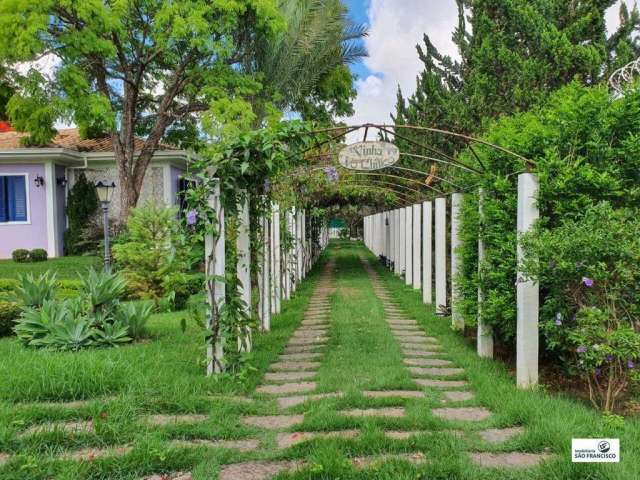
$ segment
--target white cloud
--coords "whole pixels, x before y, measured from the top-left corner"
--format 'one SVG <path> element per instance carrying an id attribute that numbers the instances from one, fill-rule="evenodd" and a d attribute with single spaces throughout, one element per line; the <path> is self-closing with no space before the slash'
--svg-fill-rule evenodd
<path id="1" fill-rule="evenodd" d="M 451 39 L 452 33 L 457 23 L 457 8 L 454 0 L 371 0 L 369 11 L 370 36 L 365 41 L 370 56 L 363 63 L 373 74 L 356 82 L 358 96 L 354 103 L 355 115 L 345 121 L 350 124 L 375 123 L 389 123 L 395 107 L 397 86 L 401 86 L 404 96 L 410 95 L 415 91 L 416 77 L 422 69 L 415 46 L 422 43 L 423 34 L 426 33 L 441 53 L 457 57 L 456 48 Z M 619 0 L 607 13 L 607 27 L 610 35 L 619 25 L 618 14 L 620 1 L 626 1 L 629 7 L 633 6 L 634 0 Z M 351 135 L 349 141 L 356 141 L 361 138 L 362 132 L 357 135 Z"/>

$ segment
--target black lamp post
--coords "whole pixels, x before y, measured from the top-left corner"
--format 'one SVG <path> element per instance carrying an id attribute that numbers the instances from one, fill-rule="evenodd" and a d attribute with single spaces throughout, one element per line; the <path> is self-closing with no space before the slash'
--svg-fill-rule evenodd
<path id="1" fill-rule="evenodd" d="M 97 193 L 103 212 L 104 236 L 104 265 L 105 271 L 109 272 L 111 268 L 111 261 L 109 239 L 109 218 L 108 213 L 111 200 L 116 186 L 114 182 L 111 183 L 99 181 L 95 185 Z"/>

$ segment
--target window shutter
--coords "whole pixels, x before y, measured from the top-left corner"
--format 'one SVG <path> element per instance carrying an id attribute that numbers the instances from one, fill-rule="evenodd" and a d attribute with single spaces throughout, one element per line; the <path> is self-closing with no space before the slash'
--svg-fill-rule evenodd
<path id="1" fill-rule="evenodd" d="M 8 178 L 9 215 L 9 221 L 27 221 L 27 207 L 26 184 L 26 180 L 24 176 L 9 176 Z"/>
<path id="2" fill-rule="evenodd" d="M 0 176 L 0 222 L 8 222 L 8 207 L 7 186 L 7 177 L 3 176 Z"/>

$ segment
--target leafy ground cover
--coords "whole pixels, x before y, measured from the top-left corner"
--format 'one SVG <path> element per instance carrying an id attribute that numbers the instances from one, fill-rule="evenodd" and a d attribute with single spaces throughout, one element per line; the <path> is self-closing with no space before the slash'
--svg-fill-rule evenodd
<path id="1" fill-rule="evenodd" d="M 359 245 L 336 241 L 324 255 L 318 267 L 273 320 L 273 332 L 255 336 L 255 370 L 249 370 L 240 378 L 205 379 L 201 363 L 204 353 L 202 333 L 190 324 L 184 334 L 179 327 L 182 312 L 154 316 L 148 325 L 154 337 L 147 343 L 112 349 L 71 353 L 24 350 L 14 339 L 0 339 L 0 452 L 11 455 L 0 469 L 0 479 L 138 479 L 154 473 L 191 472 L 195 480 L 215 479 L 222 465 L 249 460 L 305 460 L 305 470 L 277 477 L 297 480 L 350 479 L 627 479 L 639 477 L 640 424 L 632 419 L 619 426 L 607 421 L 586 405 L 538 391 L 519 391 L 505 365 L 479 358 L 449 326 L 450 320 L 436 317 L 421 302 L 420 295 L 381 267 L 374 266 L 383 285 L 408 316 L 442 345 L 445 357 L 463 369 L 476 397 L 462 405 L 487 407 L 494 415 L 480 422 L 447 422 L 432 415 L 432 409 L 443 405 L 440 391 L 427 388 L 423 398 L 368 398 L 362 395 L 363 390 L 417 390 L 403 361 L 402 352 L 388 325 L 382 300 L 376 295 L 360 258 L 365 257 L 373 266 L 376 260 Z M 283 413 L 274 398 L 253 392 L 301 321 L 318 282 L 320 269 L 328 259 L 335 259 L 333 278 L 336 290 L 331 297 L 329 340 L 316 379 L 318 393 L 343 392 L 343 396 L 297 405 Z M 355 438 L 318 438 L 283 449 L 277 447 L 278 432 L 247 425 L 241 418 L 247 415 L 283 415 L 305 414 L 301 424 L 284 430 L 302 432 L 330 432 L 355 429 L 360 433 Z M 571 464 L 569 456 L 571 437 L 620 437 L 622 446 L 622 464 L 605 466 Z M 470 451 L 549 453 L 550 461 L 529 470 L 491 470 L 474 465 L 467 456 Z M 353 468 L 351 458 L 422 452 L 427 461 L 419 466 L 397 459 L 367 468 Z M 487 445 L 476 434 L 481 428 L 522 426 L 524 433 L 502 444 Z M 342 410 L 403 406 L 407 414 L 394 418 L 353 418 L 340 414 Z M 245 452 L 174 441 L 257 439 L 260 448 Z M 127 446 L 120 454 L 81 462 L 62 456 L 88 447 L 101 448 Z M 72 434 L 61 431 L 37 431 L 37 425 L 60 422 L 92 422 L 93 428 Z M 154 414 L 200 415 L 183 424 L 152 425 L 144 420 Z M 412 438 L 394 439 L 384 435 L 385 430 L 419 431 Z M 89 403 L 66 403 L 80 399 L 89 399 Z"/>
<path id="2" fill-rule="evenodd" d="M 19 274 L 30 274 L 39 275 L 48 271 L 55 271 L 58 279 L 77 279 L 79 274 L 84 273 L 92 267 L 99 268 L 101 261 L 98 257 L 92 256 L 70 256 L 51 259 L 44 262 L 26 263 L 18 263 L 11 260 L 0 260 L 0 279 L 16 279 Z"/>

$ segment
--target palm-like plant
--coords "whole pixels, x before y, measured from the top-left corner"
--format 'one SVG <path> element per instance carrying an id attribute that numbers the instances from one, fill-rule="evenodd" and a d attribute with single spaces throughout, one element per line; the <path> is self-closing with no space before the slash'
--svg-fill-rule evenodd
<path id="1" fill-rule="evenodd" d="M 283 109 L 295 110 L 299 104 L 316 95 L 323 82 L 341 67 L 345 67 L 360 60 L 368 54 L 362 43 L 362 39 L 368 34 L 366 26 L 353 23 L 347 15 L 347 9 L 341 0 L 281 0 L 280 7 L 287 24 L 285 31 L 273 38 L 258 43 L 256 70 L 264 73 L 265 82 L 274 93 L 279 94 L 278 106 Z"/>

